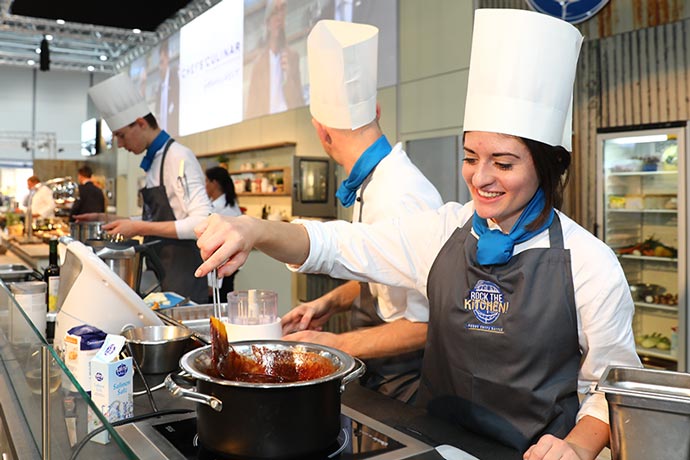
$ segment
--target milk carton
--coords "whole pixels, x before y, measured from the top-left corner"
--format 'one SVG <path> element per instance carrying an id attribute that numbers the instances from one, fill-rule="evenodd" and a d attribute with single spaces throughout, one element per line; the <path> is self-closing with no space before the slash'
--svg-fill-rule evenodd
<path id="1" fill-rule="evenodd" d="M 71 328 L 64 337 L 64 361 L 66 366 L 77 380 L 82 388 L 88 393 L 90 390 L 90 365 L 92 358 L 96 355 L 103 344 L 107 334 L 99 329 L 92 326 L 84 325 Z M 67 382 L 63 381 L 71 391 L 77 391 L 71 381 Z"/>
<path id="2" fill-rule="evenodd" d="M 110 423 L 133 417 L 133 365 L 132 358 L 118 359 L 119 354 L 126 341 L 123 336 L 108 334 L 103 345 L 91 362 L 90 370 L 91 378 L 91 398 L 95 405 Z M 91 410 L 88 410 L 88 431 L 90 432 L 102 426 L 101 422 Z M 108 443 L 110 439 L 108 431 L 104 431 L 92 437 L 93 441 L 103 444 Z"/>

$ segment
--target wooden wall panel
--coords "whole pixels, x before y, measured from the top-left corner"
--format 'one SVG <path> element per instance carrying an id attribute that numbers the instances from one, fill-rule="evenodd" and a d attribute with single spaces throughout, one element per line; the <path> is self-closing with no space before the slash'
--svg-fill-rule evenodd
<path id="1" fill-rule="evenodd" d="M 573 175 L 578 178 L 574 183 L 576 196 L 570 198 L 569 202 L 574 212 L 573 217 L 586 228 L 593 229 L 596 218 L 596 189 L 595 185 L 596 163 L 596 134 L 598 128 L 626 127 L 690 119 L 690 78 L 689 74 L 690 56 L 688 31 L 689 19 L 676 22 L 620 34 L 598 40 L 589 40 L 584 43 L 580 58 L 575 95 L 575 125 L 577 136 L 574 146 Z"/>

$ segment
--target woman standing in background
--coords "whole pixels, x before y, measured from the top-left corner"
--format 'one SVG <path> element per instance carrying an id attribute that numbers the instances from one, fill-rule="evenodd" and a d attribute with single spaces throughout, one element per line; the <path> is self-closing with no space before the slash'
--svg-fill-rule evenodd
<path id="1" fill-rule="evenodd" d="M 234 184 L 227 170 L 219 166 L 206 169 L 205 173 L 206 177 L 205 188 L 208 195 L 211 201 L 212 213 L 219 214 L 225 216 L 238 216 L 242 214 L 238 204 L 237 195 L 235 191 Z M 234 291 L 234 281 L 235 273 L 220 279 L 220 289 L 221 301 L 226 301 L 228 293 Z M 208 298 L 213 298 L 211 293 Z M 211 281 L 209 277 L 209 287 Z"/>

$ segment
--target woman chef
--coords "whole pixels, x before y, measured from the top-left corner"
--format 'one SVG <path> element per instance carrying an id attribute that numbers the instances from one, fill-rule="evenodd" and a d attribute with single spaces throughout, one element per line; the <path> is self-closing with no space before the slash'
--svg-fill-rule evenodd
<path id="1" fill-rule="evenodd" d="M 211 211 L 211 204 L 205 189 L 205 176 L 197 159 L 190 149 L 174 141 L 166 131 L 160 129 L 155 118 L 134 84 L 125 74 L 119 74 L 91 87 L 88 93 L 117 139 L 119 146 L 137 155 L 144 153 L 140 166 L 146 173 L 146 187 L 140 191 L 143 198 L 143 214 L 141 220 L 122 218 L 106 224 L 103 228 L 112 234 L 120 233 L 127 238 L 138 235 L 144 236 L 145 241 L 160 240 L 153 248 L 166 268 L 162 284 L 163 291 L 173 291 L 201 304 L 208 301 L 206 280 L 196 279 L 193 275 L 197 262 L 201 262 L 199 251 L 195 243 L 194 227 L 205 219 Z M 103 216 L 92 213 L 74 217 L 79 221 L 98 218 Z"/>
<path id="2" fill-rule="evenodd" d="M 476 11 L 464 125 L 464 159 L 462 173 L 474 199 L 465 205 L 450 202 L 438 210 L 370 226 L 340 222 L 273 225 L 246 217 L 224 220 L 214 217 L 196 229 L 204 262 L 199 268 L 197 277 L 220 265 L 220 273 L 231 272 L 243 263 L 253 246 L 286 263 L 298 265 L 298 271 L 326 273 L 335 276 L 415 288 L 429 297 L 430 317 L 419 399 L 433 413 L 523 451 L 525 459 L 594 459 L 609 440 L 608 409 L 604 396 L 591 391 L 607 364 L 639 365 L 631 327 L 633 304 L 624 274 L 612 250 L 557 209 L 562 200 L 563 179 L 570 162 L 570 153 L 561 146 L 573 87 L 576 63 L 582 39 L 576 28 L 560 20 L 530 11 L 480 9 Z"/>

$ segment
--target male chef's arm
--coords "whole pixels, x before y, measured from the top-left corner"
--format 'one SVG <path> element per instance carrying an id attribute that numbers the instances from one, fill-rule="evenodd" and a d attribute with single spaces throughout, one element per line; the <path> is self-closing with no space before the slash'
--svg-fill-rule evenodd
<path id="1" fill-rule="evenodd" d="M 383 324 L 371 327 L 361 328 L 353 331 L 337 334 L 312 330 L 305 330 L 283 336 L 284 340 L 304 341 L 334 347 L 362 359 L 382 358 L 394 356 L 424 348 L 426 342 L 428 314 L 428 302 L 424 296 L 413 290 L 408 290 L 406 294 L 406 306 L 405 317 Z M 350 282 L 338 287 L 345 288 L 349 283 L 359 287 L 358 282 Z M 314 319 L 308 329 L 314 329 Z M 335 291 L 331 291 L 323 297 L 331 295 Z"/>
<path id="2" fill-rule="evenodd" d="M 292 309 L 286 314 L 282 316 L 281 323 L 283 334 L 290 334 L 301 331 L 310 330 L 320 330 L 332 316 L 338 313 L 348 311 L 360 294 L 360 284 L 355 281 L 349 281 L 340 285 L 323 295 L 311 301 L 305 302 Z M 286 340 L 292 340 L 294 339 L 286 336 Z"/>

